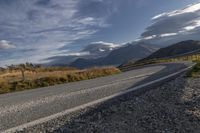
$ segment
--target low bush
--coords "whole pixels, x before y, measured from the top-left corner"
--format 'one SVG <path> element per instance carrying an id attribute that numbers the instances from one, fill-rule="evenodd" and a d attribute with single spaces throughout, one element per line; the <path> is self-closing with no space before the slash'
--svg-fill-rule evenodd
<path id="1" fill-rule="evenodd" d="M 191 69 L 192 70 L 188 72 L 187 76 L 192 77 L 200 77 L 200 61 L 196 61 L 196 65 Z"/>

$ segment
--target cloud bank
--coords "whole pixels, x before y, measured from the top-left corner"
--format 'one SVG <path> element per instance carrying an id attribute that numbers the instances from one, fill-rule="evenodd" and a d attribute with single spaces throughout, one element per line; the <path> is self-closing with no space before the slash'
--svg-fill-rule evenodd
<path id="1" fill-rule="evenodd" d="M 167 12 L 160 14 L 157 15 L 152 18 L 152 24 L 148 27 L 146 29 L 141 35 L 141 38 L 138 40 L 145 40 L 157 42 L 166 41 L 178 41 L 190 39 L 198 39 L 200 36 L 199 37 L 200 29 L 200 3 L 196 3 L 198 4 L 189 5 L 185 8 L 169 12 Z"/>

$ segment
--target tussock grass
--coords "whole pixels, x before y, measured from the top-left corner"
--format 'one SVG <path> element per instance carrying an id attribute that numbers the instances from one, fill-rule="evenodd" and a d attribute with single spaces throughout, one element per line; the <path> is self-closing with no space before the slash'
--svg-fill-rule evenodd
<path id="1" fill-rule="evenodd" d="M 196 64 L 195 65 L 187 74 L 188 77 L 199 78 L 200 76 L 200 61 L 196 61 Z"/>
<path id="2" fill-rule="evenodd" d="M 84 80 L 92 79 L 95 78 L 109 75 L 116 74 L 120 73 L 120 70 L 114 67 L 110 67 L 92 68 L 83 70 L 79 70 L 74 68 L 54 67 L 48 68 L 38 68 L 25 71 L 25 80 L 22 80 L 22 76 L 20 72 L 21 71 L 15 70 L 11 71 L 7 70 L 1 71 L 0 78 L 0 94 L 11 92 L 19 91 L 37 88 L 42 87 L 52 86 L 53 85 L 66 83 L 79 81 Z"/>

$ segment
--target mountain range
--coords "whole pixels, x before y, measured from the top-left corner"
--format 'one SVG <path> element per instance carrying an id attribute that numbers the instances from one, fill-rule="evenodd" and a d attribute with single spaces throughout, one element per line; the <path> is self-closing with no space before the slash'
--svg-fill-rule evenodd
<path id="1" fill-rule="evenodd" d="M 75 67 L 80 68 L 85 68 L 97 66 L 110 66 L 108 65 L 117 66 L 123 64 L 127 64 L 145 60 L 161 58 L 177 56 L 178 55 L 184 54 L 195 51 L 200 49 L 200 41 L 188 40 L 184 41 L 173 44 L 163 48 L 157 45 L 144 42 L 138 42 L 128 43 L 124 45 L 119 46 L 121 45 L 106 44 L 100 43 L 102 42 L 87 45 L 84 49 L 79 52 L 79 55 L 77 54 L 65 56 L 61 56 L 51 57 L 51 65 L 62 66 L 66 66 L 66 65 Z M 82 54 L 84 53 L 89 53 L 87 54 Z"/>
<path id="2" fill-rule="evenodd" d="M 98 58 L 107 56 L 110 52 L 117 49 L 121 47 L 120 45 L 110 43 L 100 42 L 94 42 L 96 43 L 92 43 L 88 45 L 82 50 L 80 51 L 83 52 L 89 52 L 90 54 L 88 58 L 88 59 L 90 58 L 94 58 L 92 59 L 97 58 Z"/>
<path id="3" fill-rule="evenodd" d="M 129 43 L 110 52 L 107 56 L 99 58 L 94 59 L 90 59 L 80 58 L 71 63 L 70 66 L 76 67 L 79 68 L 84 68 L 98 66 L 115 65 L 119 65 L 130 60 L 135 61 L 139 60 L 140 59 L 144 58 L 148 56 L 154 52 L 159 49 L 159 47 L 155 45 L 151 44 L 143 43 L 145 42 L 141 42 L 139 43 Z"/>
<path id="4" fill-rule="evenodd" d="M 76 60 L 80 58 L 85 59 L 95 59 L 107 56 L 110 52 L 119 48 L 120 48 L 121 45 L 114 44 L 110 43 L 100 42 L 96 42 L 88 45 L 81 50 L 77 52 L 74 53 L 70 53 L 65 55 L 59 56 L 55 56 L 45 59 L 45 60 L 49 62 L 45 65 L 50 66 L 65 66 L 70 64 Z"/>

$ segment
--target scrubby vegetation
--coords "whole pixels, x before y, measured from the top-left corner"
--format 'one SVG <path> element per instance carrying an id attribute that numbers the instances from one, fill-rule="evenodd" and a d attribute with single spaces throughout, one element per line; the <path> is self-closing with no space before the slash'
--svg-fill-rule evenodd
<path id="1" fill-rule="evenodd" d="M 191 77 L 195 77 L 193 78 L 200 77 L 200 61 L 196 61 L 196 65 L 191 69 L 192 70 L 188 72 L 188 76 Z"/>
<path id="2" fill-rule="evenodd" d="M 75 68 L 67 67 L 44 67 L 37 65 L 30 65 L 30 63 L 25 64 L 8 66 L 7 68 L 1 68 L 0 71 L 0 94 L 5 93 L 30 89 L 49 86 L 59 84 L 72 82 L 84 80 L 91 79 L 104 76 L 120 73 L 120 70 L 116 68 L 112 67 L 91 68 L 89 69 L 79 70 Z"/>

